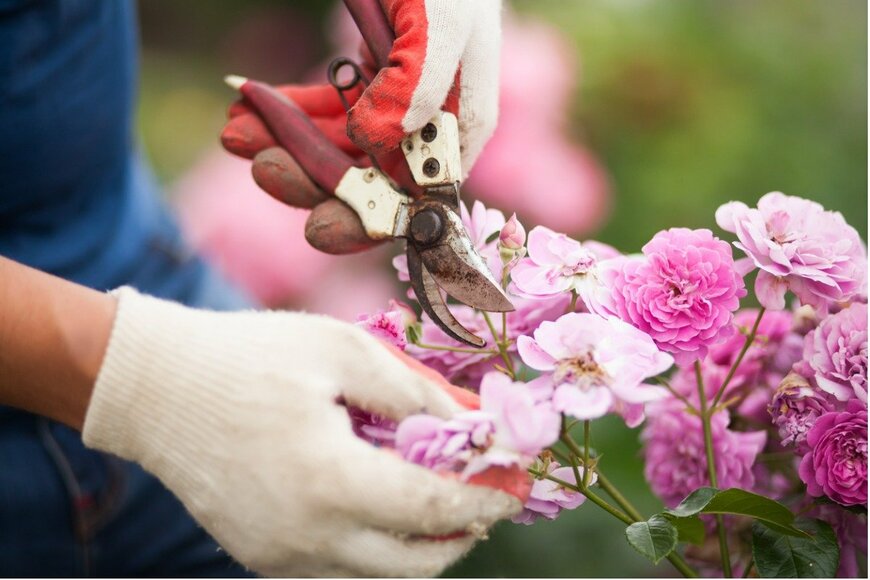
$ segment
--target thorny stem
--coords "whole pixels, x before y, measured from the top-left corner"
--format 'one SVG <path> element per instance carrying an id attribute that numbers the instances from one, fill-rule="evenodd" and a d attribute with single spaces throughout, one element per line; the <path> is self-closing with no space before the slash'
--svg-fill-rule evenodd
<path id="1" fill-rule="evenodd" d="M 585 476 L 589 468 L 588 463 L 584 463 L 584 474 L 581 478 L 576 460 L 579 456 L 576 452 L 573 455 L 569 455 L 569 462 L 572 468 L 576 483 L 585 490 L 588 486 Z M 576 445 L 568 432 L 567 417 L 562 413 L 561 420 L 561 426 L 560 439 L 567 444 L 568 440 L 576 446 Z M 568 447 L 573 452 L 575 448 Z"/>
<path id="2" fill-rule="evenodd" d="M 644 519 L 640 513 L 613 485 L 599 470 L 597 473 L 599 486 L 627 513 L 633 518 L 638 521 L 643 521 Z"/>
<path id="3" fill-rule="evenodd" d="M 505 341 L 500 340 L 488 312 L 482 311 L 481 312 L 498 348 L 498 352 L 505 363 L 505 367 L 509 371 L 509 375 L 512 380 L 516 380 L 516 375 L 513 363 L 507 350 Z"/>
<path id="4" fill-rule="evenodd" d="M 503 312 L 501 315 L 502 326 L 501 335 L 501 342 L 504 343 L 507 341 L 507 313 Z"/>
<path id="5" fill-rule="evenodd" d="M 710 407 L 715 408 L 718 404 L 734 376 L 744 357 L 754 341 L 762 318 L 766 310 L 763 306 L 759 311 L 755 321 L 750 332 L 746 338 L 744 344 L 714 398 Z"/>
<path id="6" fill-rule="evenodd" d="M 695 361 L 695 372 L 700 404 L 701 417 L 702 422 L 708 472 L 711 487 L 718 488 L 718 484 L 711 430 L 711 414 L 708 410 L 708 402 L 703 380 L 700 361 Z M 723 572 L 725 577 L 732 578 L 732 573 L 727 538 L 722 515 L 715 515 Z M 744 349 L 737 361 L 739 361 L 746 349 Z M 720 392 L 724 391 L 724 387 Z"/>
<path id="7" fill-rule="evenodd" d="M 698 410 L 694 406 L 687 398 L 675 390 L 672 386 L 668 380 L 662 377 L 656 377 L 656 381 L 658 382 L 672 394 L 684 404 L 686 405 L 689 410 L 698 415 Z"/>
<path id="8" fill-rule="evenodd" d="M 591 434 L 590 420 L 584 420 L 584 437 L 583 460 L 584 469 L 583 478 L 583 487 L 588 489 L 591 470 L 589 462 L 589 446 Z"/>
<path id="9" fill-rule="evenodd" d="M 620 511 L 593 492 L 586 485 L 572 486 L 566 482 L 556 482 L 581 493 L 591 501 L 627 525 L 645 520 L 641 513 L 605 478 L 597 465 L 595 469 L 598 475 L 598 483 L 604 491 L 610 495 L 625 512 Z M 575 478 L 579 482 L 576 466 L 576 460 L 580 458 L 581 451 L 579 446 L 565 429 L 566 425 L 563 416 L 563 426 L 560 439 L 571 451 L 571 462 L 575 470 Z M 685 577 L 696 578 L 697 574 L 677 552 L 672 552 L 666 557 L 675 568 Z M 584 475 L 591 468 L 585 463 L 584 468 Z M 547 478 L 555 481 L 557 478 L 549 477 Z"/>
<path id="10" fill-rule="evenodd" d="M 547 479 L 556 483 L 566 488 L 582 494 L 594 503 L 627 525 L 634 523 L 634 520 L 613 506 L 612 506 L 599 496 L 587 488 L 572 484 L 554 476 L 529 468 L 528 472 L 537 477 Z"/>

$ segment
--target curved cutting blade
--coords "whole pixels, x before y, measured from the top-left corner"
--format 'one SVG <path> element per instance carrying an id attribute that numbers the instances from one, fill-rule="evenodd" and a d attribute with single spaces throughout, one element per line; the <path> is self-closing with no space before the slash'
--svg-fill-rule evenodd
<path id="1" fill-rule="evenodd" d="M 480 348 L 486 345 L 486 341 L 470 332 L 455 319 L 445 304 L 437 283 L 424 264 L 419 253 L 413 245 L 409 243 L 407 249 L 408 266 L 411 283 L 420 305 L 433 321 L 437 325 L 447 334 L 458 341 Z"/>
<path id="2" fill-rule="evenodd" d="M 514 310 L 514 306 L 492 275 L 486 263 L 473 246 L 458 215 L 444 204 L 443 213 L 447 218 L 447 224 L 442 239 L 437 245 L 419 250 L 422 261 L 438 285 L 455 299 L 474 308 L 489 312 L 508 312 Z"/>

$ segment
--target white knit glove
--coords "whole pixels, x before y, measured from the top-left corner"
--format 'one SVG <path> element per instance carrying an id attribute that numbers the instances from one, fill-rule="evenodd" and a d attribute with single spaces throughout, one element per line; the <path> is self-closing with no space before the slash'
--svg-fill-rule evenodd
<path id="1" fill-rule="evenodd" d="M 331 575 L 434 576 L 465 553 L 474 542 L 473 535 L 443 542 L 415 538 L 464 530 L 478 531 L 520 510 L 520 502 L 508 494 L 443 478 L 357 438 L 339 400 L 396 418 L 423 411 L 448 417 L 460 407 L 433 383 L 414 372 L 376 340 L 357 327 L 325 317 L 296 313 L 262 312 L 220 313 L 193 309 L 141 295 L 128 288 L 118 290 L 119 304 L 111 338 L 86 416 L 83 435 L 86 445 L 135 461 L 161 479 L 214 538 L 239 561 L 260 574 L 287 576 Z"/>

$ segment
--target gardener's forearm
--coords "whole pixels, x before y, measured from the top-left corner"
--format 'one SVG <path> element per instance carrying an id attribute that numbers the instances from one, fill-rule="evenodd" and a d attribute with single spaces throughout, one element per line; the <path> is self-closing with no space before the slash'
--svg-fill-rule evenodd
<path id="1" fill-rule="evenodd" d="M 77 429 L 81 429 L 93 385 L 106 348 L 117 303 L 112 297 L 37 271 L 0 257 L 0 404 L 16 407 L 60 421 Z"/>

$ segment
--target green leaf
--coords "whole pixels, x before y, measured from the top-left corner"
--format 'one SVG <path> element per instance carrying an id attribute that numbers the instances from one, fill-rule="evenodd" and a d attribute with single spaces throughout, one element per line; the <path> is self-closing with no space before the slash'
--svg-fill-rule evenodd
<path id="1" fill-rule="evenodd" d="M 693 516 L 682 518 L 675 517 L 669 514 L 663 514 L 678 531 L 678 540 L 681 542 L 688 542 L 699 546 L 702 545 L 706 536 L 706 532 L 704 524 L 697 516 Z"/>
<path id="2" fill-rule="evenodd" d="M 499 238 L 500 234 L 500 230 L 495 232 L 494 232 L 489 236 L 485 239 L 485 244 L 488 244 L 494 241 Z"/>
<path id="3" fill-rule="evenodd" d="M 677 544 L 678 536 L 677 529 L 662 515 L 658 514 L 653 516 L 646 522 L 639 522 L 632 524 L 626 528 L 626 537 L 628 541 L 636 550 L 656 564 L 674 550 Z"/>
<path id="4" fill-rule="evenodd" d="M 795 515 L 787 507 L 769 498 L 740 489 L 735 488 L 719 491 L 712 488 L 699 488 L 680 503 L 676 508 L 665 510 L 666 514 L 681 518 L 704 514 L 739 515 L 751 517 L 782 534 L 798 537 L 809 538 L 807 534 L 793 525 Z"/>
<path id="5" fill-rule="evenodd" d="M 799 527 L 813 535 L 809 538 L 796 538 L 781 534 L 776 531 L 757 522 L 753 523 L 752 549 L 755 565 L 759 575 L 766 578 L 833 578 L 839 565 L 839 549 L 835 533 L 827 523 L 817 520 L 802 520 L 798 522 Z"/>

